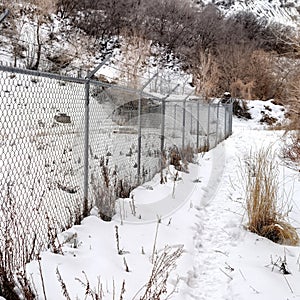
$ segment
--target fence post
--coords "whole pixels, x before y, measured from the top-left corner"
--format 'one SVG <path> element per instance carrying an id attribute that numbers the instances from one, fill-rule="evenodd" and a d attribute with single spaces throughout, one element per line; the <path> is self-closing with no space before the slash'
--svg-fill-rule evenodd
<path id="1" fill-rule="evenodd" d="M 184 149 L 185 145 L 185 133 L 186 117 L 186 97 L 183 102 L 183 116 L 182 131 L 182 149 Z"/>
<path id="2" fill-rule="evenodd" d="M 160 135 L 161 141 L 161 155 L 163 155 L 164 146 L 164 142 L 165 126 L 165 100 L 167 99 L 163 98 L 162 97 L 162 101 L 161 118 L 161 137 Z"/>
<path id="3" fill-rule="evenodd" d="M 207 126 L 207 147 L 209 151 L 210 148 L 210 144 L 209 140 L 210 134 L 210 103 L 208 103 L 208 111 Z"/>
<path id="4" fill-rule="evenodd" d="M 230 116 L 229 115 L 230 119 L 230 123 L 229 134 L 232 135 L 232 125 L 233 111 L 233 103 L 232 100 L 230 104 L 230 108 L 229 112 Z"/>
<path id="5" fill-rule="evenodd" d="M 228 105 L 227 103 L 224 107 L 225 112 L 224 116 L 224 120 L 225 124 L 224 125 L 224 130 L 225 134 L 224 136 L 224 140 L 228 137 L 227 132 L 227 126 L 228 128 L 227 123 L 227 111 Z"/>
<path id="6" fill-rule="evenodd" d="M 168 95 L 161 99 L 162 104 L 161 119 L 161 137 L 160 135 L 161 141 L 161 170 L 163 166 L 163 162 L 162 157 L 164 149 L 165 135 L 165 104 L 167 99 L 172 93 L 174 91 L 178 88 L 179 84 L 177 84 L 170 92 Z"/>
<path id="7" fill-rule="evenodd" d="M 199 129 L 200 125 L 199 121 L 200 115 L 200 105 L 198 100 L 197 102 L 197 143 L 196 141 L 197 149 L 197 153 L 199 150 L 199 143 L 200 127 Z"/>
<path id="8" fill-rule="evenodd" d="M 144 84 L 139 92 L 138 107 L 138 147 L 137 166 L 137 182 L 138 186 L 140 184 L 141 166 L 141 151 L 142 147 L 141 142 L 142 142 L 141 138 L 142 134 L 141 129 L 142 126 L 141 121 L 142 103 L 142 94 L 144 90 L 152 81 L 158 74 L 159 73 L 156 73 Z"/>
<path id="9" fill-rule="evenodd" d="M 90 81 L 93 75 L 110 59 L 111 55 L 110 55 L 104 59 L 94 70 L 87 74 L 86 78 L 85 89 L 85 107 L 84 138 L 84 201 L 84 205 L 88 203 L 88 192 L 89 186 L 88 188 L 89 178 L 89 120 L 90 114 L 89 110 L 90 98 Z"/>
<path id="10" fill-rule="evenodd" d="M 173 129 L 173 135 L 175 138 L 176 134 L 175 136 L 176 127 L 177 115 L 177 104 L 175 104 L 174 107 L 174 114 Z"/>
<path id="11" fill-rule="evenodd" d="M 195 92 L 193 91 L 187 95 L 183 100 L 183 121 L 182 128 L 183 126 L 182 131 L 182 149 L 184 149 L 185 145 L 185 133 L 186 117 L 186 102 L 189 97 Z M 192 123 L 192 115 L 191 117 L 191 121 Z M 191 123 L 191 128 L 192 128 L 192 124 Z"/>
<path id="12" fill-rule="evenodd" d="M 84 140 L 84 203 L 88 203 L 88 181 L 89 173 L 88 175 L 89 163 L 89 99 L 90 83 L 90 79 L 87 79 L 86 83 L 85 84 L 85 111 Z"/>
<path id="13" fill-rule="evenodd" d="M 220 104 L 220 100 L 217 104 L 217 119 L 216 128 L 216 132 L 215 147 L 218 143 L 218 139 L 219 129 L 219 116 Z"/>

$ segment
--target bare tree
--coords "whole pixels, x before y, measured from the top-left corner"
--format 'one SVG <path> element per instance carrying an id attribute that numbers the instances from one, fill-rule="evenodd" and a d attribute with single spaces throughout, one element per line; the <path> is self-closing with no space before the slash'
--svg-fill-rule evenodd
<path id="1" fill-rule="evenodd" d="M 214 56 L 209 52 L 200 50 L 194 58 L 194 62 L 192 71 L 193 77 L 193 83 L 196 88 L 196 93 L 202 96 L 207 99 L 213 95 L 218 85 L 219 69 L 216 61 Z"/>
<path id="2" fill-rule="evenodd" d="M 129 35 L 125 32 L 123 33 L 124 39 L 121 48 L 121 52 L 123 56 L 123 59 L 121 63 L 121 68 L 122 72 L 121 77 L 123 77 L 130 86 L 134 88 L 139 88 L 139 76 L 141 73 L 143 66 L 145 66 L 146 60 L 150 55 L 151 41 L 148 40 L 136 33 L 131 32 Z"/>

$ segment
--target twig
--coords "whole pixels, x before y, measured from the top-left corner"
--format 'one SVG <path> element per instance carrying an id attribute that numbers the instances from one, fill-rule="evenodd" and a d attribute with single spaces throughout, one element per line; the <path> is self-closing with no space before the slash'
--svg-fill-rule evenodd
<path id="1" fill-rule="evenodd" d="M 119 255 L 122 255 L 123 254 L 123 250 L 120 249 L 119 238 L 118 227 L 116 224 L 115 228 L 116 234 L 115 232 L 117 246 L 117 250 Z"/>
<path id="2" fill-rule="evenodd" d="M 130 272 L 127 262 L 125 258 L 126 257 L 123 257 L 123 261 L 125 266 L 125 270 L 126 272 Z"/>
<path id="3" fill-rule="evenodd" d="M 113 300 L 115 300 L 115 282 L 113 278 Z"/>
<path id="4" fill-rule="evenodd" d="M 178 178 L 178 171 L 175 173 L 173 185 L 172 198 L 175 198 L 175 192 L 176 182 Z"/>
<path id="5" fill-rule="evenodd" d="M 153 247 L 151 260 L 152 264 L 154 261 L 154 257 L 156 248 L 156 244 L 157 240 L 158 230 L 160 222 L 158 220 L 156 227 L 155 237 Z"/>
<path id="6" fill-rule="evenodd" d="M 224 255 L 227 257 L 228 257 L 228 254 L 219 250 L 214 250 L 214 252 L 223 254 Z"/>
<path id="7" fill-rule="evenodd" d="M 121 291 L 120 298 L 120 300 L 123 300 L 123 296 L 125 292 L 125 280 L 123 280 Z"/>
<path id="8" fill-rule="evenodd" d="M 40 259 L 40 257 L 37 258 L 38 262 L 40 275 L 41 279 L 43 292 L 44 298 L 46 300 L 47 300 L 45 289 L 44 279 L 43 276 L 41 264 Z"/>
<path id="9" fill-rule="evenodd" d="M 239 271 L 244 280 L 247 281 L 244 275 L 240 269 L 239 270 Z"/>
<path id="10" fill-rule="evenodd" d="M 248 286 L 257 294 L 261 293 L 255 289 L 255 288 L 250 285 Z"/>
<path id="11" fill-rule="evenodd" d="M 232 272 L 234 271 L 234 268 L 229 265 L 229 264 L 225 262 L 225 263 L 227 267 L 226 268 Z"/>
<path id="12" fill-rule="evenodd" d="M 232 280 L 233 280 L 233 277 L 232 277 L 220 268 L 218 269 L 223 273 L 229 278 Z"/>
<path id="13" fill-rule="evenodd" d="M 58 267 L 56 268 L 56 272 L 58 279 L 58 280 L 61 285 L 62 290 L 63 292 L 63 296 L 65 296 L 67 300 L 71 300 L 71 299 L 67 290 L 67 288 L 65 282 L 64 282 L 60 273 Z"/>
<path id="14" fill-rule="evenodd" d="M 286 276 L 283 275 L 284 278 L 292 294 L 294 293 L 292 289 L 290 284 L 287 279 Z"/>
<path id="15" fill-rule="evenodd" d="M 147 286 L 147 284 L 144 284 L 136 293 L 133 297 L 132 300 L 135 300 L 137 296 L 143 289 L 143 288 Z"/>

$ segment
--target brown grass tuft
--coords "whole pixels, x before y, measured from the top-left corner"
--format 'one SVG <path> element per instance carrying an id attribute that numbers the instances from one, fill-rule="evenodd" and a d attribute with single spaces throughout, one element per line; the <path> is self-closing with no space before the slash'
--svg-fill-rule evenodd
<path id="1" fill-rule="evenodd" d="M 246 163 L 246 200 L 248 219 L 248 228 L 250 231 L 267 238 L 277 243 L 283 244 L 296 245 L 300 240 L 295 228 L 290 225 L 284 218 L 285 214 L 282 207 L 278 206 L 278 169 L 275 160 L 274 154 L 272 154 L 270 149 L 263 149 L 255 153 L 250 155 L 250 159 Z"/>

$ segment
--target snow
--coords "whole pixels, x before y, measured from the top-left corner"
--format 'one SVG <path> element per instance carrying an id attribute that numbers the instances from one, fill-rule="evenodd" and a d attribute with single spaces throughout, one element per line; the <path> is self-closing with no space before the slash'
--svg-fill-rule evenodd
<path id="1" fill-rule="evenodd" d="M 267 102 L 253 101 L 251 111 L 253 120 L 234 119 L 233 135 L 210 151 L 198 156 L 197 163 L 189 165 L 189 173 L 180 172 L 174 184 L 175 170 L 171 167 L 164 171 L 168 179 L 166 184 L 161 186 L 159 174 L 152 180 L 135 189 L 131 199 L 118 199 L 117 213 L 111 222 L 105 222 L 96 217 L 96 210 L 79 225 L 75 226 L 59 235 L 63 254 L 55 254 L 48 251 L 42 253 L 40 262 L 47 299 L 65 299 L 58 277 L 57 269 L 66 286 L 70 299 L 93 299 L 91 295 L 86 295 L 86 284 L 93 290 L 101 283 L 103 293 L 101 299 L 119 299 L 123 282 L 125 282 L 125 291 L 122 299 L 140 299 L 151 274 L 153 258 L 162 253 L 168 244 L 170 252 L 183 247 L 183 254 L 177 261 L 177 267 L 171 272 L 167 282 L 167 291 L 173 295 L 168 299 L 182 300 L 205 299 L 264 300 L 300 299 L 300 246 L 279 245 L 247 231 L 244 227 L 247 223 L 244 207 L 244 187 L 241 176 L 242 162 L 249 152 L 271 144 L 276 152 L 281 146 L 282 131 L 269 130 L 258 122 L 263 104 L 271 107 L 271 112 L 281 120 L 283 116 L 282 107 Z M 283 201 L 289 201 L 292 206 L 289 222 L 299 230 L 300 202 L 300 173 L 287 167 L 282 161 L 278 160 L 279 167 L 280 197 Z M 27 273 L 34 284 L 38 293 L 38 299 L 45 299 L 38 262 L 34 261 L 27 265 Z M 285 261 L 290 274 L 284 275 L 278 266 Z M 119 250 L 117 245 L 116 232 L 119 237 Z M 130 271 L 125 272 L 125 261 Z M 167 299 L 166 293 L 161 299 Z"/>

